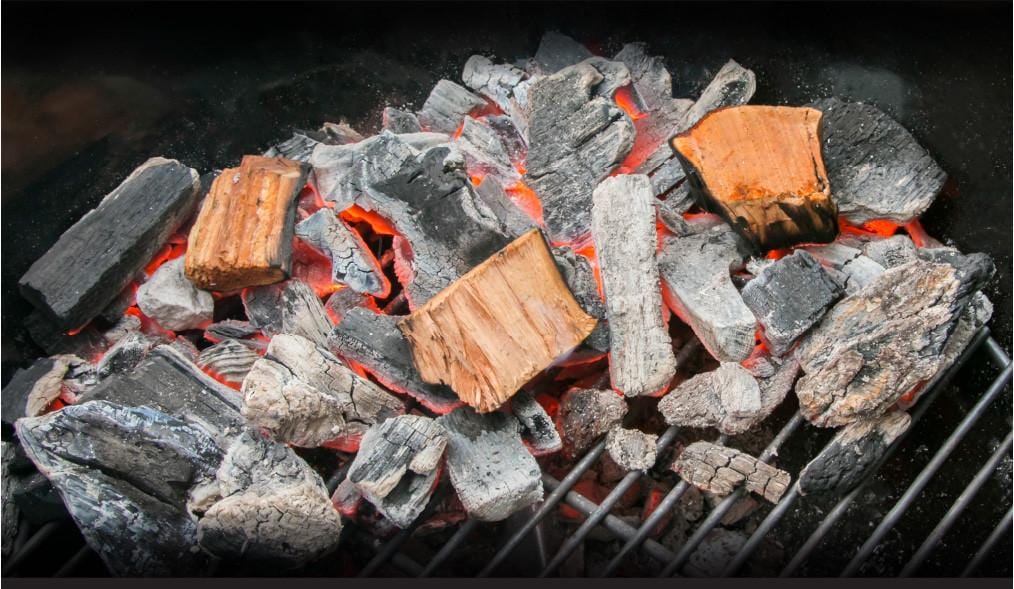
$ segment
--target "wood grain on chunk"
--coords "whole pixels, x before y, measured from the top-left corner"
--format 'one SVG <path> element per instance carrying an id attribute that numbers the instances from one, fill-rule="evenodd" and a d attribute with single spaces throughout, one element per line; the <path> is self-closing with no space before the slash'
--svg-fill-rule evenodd
<path id="1" fill-rule="evenodd" d="M 532 230 L 469 272 L 403 320 L 399 325 L 410 345 L 415 363 L 423 380 L 435 384 L 447 384 L 467 404 L 484 413 L 497 409 L 524 384 L 554 361 L 580 344 L 594 329 L 595 319 L 584 313 L 567 288 L 539 230 Z"/>
<path id="2" fill-rule="evenodd" d="M 383 299 L 390 294 L 391 286 L 380 265 L 360 236 L 354 231 L 330 209 L 326 207 L 319 210 L 296 225 L 295 234 L 301 239 L 326 255 L 331 261 L 333 282 L 347 285 L 355 291 L 372 295 Z"/>
<path id="3" fill-rule="evenodd" d="M 197 364 L 214 378 L 219 379 L 231 385 L 239 386 L 242 382 L 254 364 L 261 357 L 251 347 L 234 339 L 226 339 L 201 351 Z"/>
<path id="4" fill-rule="evenodd" d="M 675 373 L 676 365 L 671 342 L 662 313 L 662 301 L 658 268 L 655 261 L 656 237 L 654 198 L 648 178 L 643 175 L 621 175 L 604 180 L 594 191 L 594 204 L 592 212 L 592 233 L 601 273 L 610 332 L 610 376 L 613 387 L 630 397 L 656 393 L 666 388 Z"/>
<path id="5" fill-rule="evenodd" d="M 245 289 L 242 293 L 242 300 L 244 308 L 251 324 L 269 336 L 281 334 L 295 334 L 319 344 L 324 344 L 331 329 L 332 325 L 323 305 L 311 287 L 297 278 L 282 283 Z"/>
<path id="6" fill-rule="evenodd" d="M 199 288 L 217 291 L 230 291 L 245 287 L 276 283 L 288 277 L 291 266 L 291 248 L 296 198 L 306 182 L 308 166 L 296 161 L 258 156 L 244 156 L 239 167 L 226 169 L 216 178 L 189 235 L 185 269 L 187 277 Z"/>
<path id="7" fill-rule="evenodd" d="M 597 439 L 622 421 L 628 410 L 627 404 L 621 396 L 611 390 L 577 389 L 566 393 L 562 396 L 558 417 L 558 429 L 561 434 L 565 456 L 569 459 L 575 458 L 588 448 L 592 446 Z"/>
<path id="8" fill-rule="evenodd" d="M 749 455 L 734 449 L 707 442 L 695 442 L 684 449 L 673 465 L 673 470 L 691 485 L 719 496 L 726 496 L 733 492 L 740 484 L 744 484 L 747 490 L 763 497 L 773 503 L 777 503 L 791 482 L 791 476 L 786 472 L 771 466 Z"/>
<path id="9" fill-rule="evenodd" d="M 717 110 L 705 116 L 693 128 L 673 139 L 673 146 L 681 160 L 698 201 L 720 213 L 745 238 L 761 251 L 790 246 L 803 242 L 831 242 L 837 234 L 837 211 L 830 197 L 829 183 L 823 166 L 818 132 L 821 112 L 807 108 L 756 106 L 741 106 Z"/>
<path id="10" fill-rule="evenodd" d="M 418 114 L 419 123 L 425 130 L 452 134 L 457 130 L 466 116 L 473 111 L 485 106 L 485 101 L 465 88 L 449 80 L 441 79 L 434 87 Z"/>

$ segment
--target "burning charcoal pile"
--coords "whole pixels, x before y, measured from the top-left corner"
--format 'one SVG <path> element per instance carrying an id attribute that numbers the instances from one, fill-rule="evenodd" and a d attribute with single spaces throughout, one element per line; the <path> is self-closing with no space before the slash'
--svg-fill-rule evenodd
<path id="1" fill-rule="evenodd" d="M 910 424 L 907 412 L 929 381 L 950 365 L 992 313 L 982 289 L 995 271 L 989 257 L 949 248 L 925 234 L 918 221 L 942 188 L 947 175 L 909 132 L 874 106 L 827 98 L 796 106 L 749 105 L 756 87 L 755 73 L 730 59 L 694 98 L 673 98 L 670 72 L 643 44 L 627 44 L 614 57 L 595 55 L 572 39 L 549 32 L 532 58 L 509 64 L 478 55 L 465 62 L 460 80 L 440 80 L 419 109 L 386 107 L 378 133 L 366 136 L 342 122 L 303 132 L 229 167 L 204 173 L 162 156 L 145 161 L 59 239 L 20 280 L 20 291 L 36 308 L 26 326 L 48 356 L 17 373 L 1 394 L 4 445 L 4 528 L 10 511 L 65 511 L 114 575 L 205 575 L 217 572 L 292 573 L 328 560 L 355 574 L 371 556 L 362 547 L 408 528 L 423 541 L 468 519 L 493 523 L 525 517 L 547 495 L 546 476 L 558 477 L 603 439 L 606 451 L 573 489 L 599 501 L 630 471 L 648 474 L 619 499 L 614 513 L 647 516 L 676 484 L 690 485 L 655 537 L 675 551 L 703 507 L 743 487 L 745 507 L 731 512 L 686 566 L 704 575 L 759 502 L 775 503 L 794 485 L 803 494 L 846 494 Z M 814 428 L 837 428 L 832 443 L 802 469 L 787 470 L 760 450 L 772 437 L 764 421 L 786 406 Z M 462 549 L 473 573 L 483 566 L 484 539 Z M 554 521 L 575 527 L 584 516 L 564 506 Z"/>

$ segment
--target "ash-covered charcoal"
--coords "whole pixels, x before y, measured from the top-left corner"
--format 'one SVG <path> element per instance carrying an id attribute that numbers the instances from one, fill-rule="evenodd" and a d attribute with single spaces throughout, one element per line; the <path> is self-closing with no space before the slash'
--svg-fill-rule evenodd
<path id="1" fill-rule="evenodd" d="M 935 247 L 917 249 L 917 257 L 926 262 L 949 265 L 954 269 L 961 288 L 958 294 L 959 298 L 964 298 L 976 290 L 994 274 L 995 266 L 988 254 L 981 253 L 963 254 L 953 247 Z"/>
<path id="2" fill-rule="evenodd" d="M 335 125 L 331 123 L 325 123 L 325 128 L 315 131 L 295 130 L 291 138 L 274 145 L 264 152 L 264 157 L 283 158 L 299 162 L 308 162 L 313 151 L 318 144 L 337 145 L 348 143 L 362 139 L 356 132 L 346 125 Z M 328 131 L 327 125 L 331 125 L 332 132 Z M 350 131 L 353 135 L 346 133 Z"/>
<path id="3" fill-rule="evenodd" d="M 214 440 L 202 429 L 148 407 L 130 407 L 99 401 L 69 407 L 42 417 L 21 419 L 17 425 L 18 435 L 28 455 L 59 491 L 69 511 L 91 548 L 97 552 L 115 576 L 181 576 L 198 574 L 204 571 L 209 561 L 195 552 L 197 528 L 188 507 L 200 489 L 211 481 L 223 455 Z"/>
<path id="4" fill-rule="evenodd" d="M 685 181 L 686 175 L 681 163 L 678 158 L 673 157 L 657 167 L 651 175 L 652 186 L 656 197 L 666 196 L 665 202 L 669 202 L 668 208 L 681 214 L 687 211 L 696 203 L 689 189 L 689 182 Z"/>
<path id="5" fill-rule="evenodd" d="M 124 337 L 108 350 L 96 366 L 96 373 L 99 379 L 103 379 L 113 374 L 126 374 L 134 370 L 137 365 L 146 358 L 151 350 L 162 342 L 139 332 L 135 332 Z"/>
<path id="6" fill-rule="evenodd" d="M 823 156 L 839 212 L 850 222 L 860 224 L 873 220 L 885 219 L 904 224 L 917 217 L 927 210 L 946 181 L 947 175 L 908 131 L 886 114 L 871 105 L 845 102 L 835 97 L 816 101 L 813 106 L 822 111 L 821 130 Z"/>
<path id="7" fill-rule="evenodd" d="M 319 390 L 296 378 L 287 367 L 268 358 L 262 358 L 256 361 L 244 380 L 241 389 L 244 399 L 242 412 L 248 423 L 267 431 L 274 440 L 302 447 L 315 447 L 339 437 L 345 430 L 344 412 L 352 401 L 346 396 Z"/>
<path id="8" fill-rule="evenodd" d="M 332 503 L 342 516 L 351 519 L 355 519 L 358 513 L 361 504 L 363 500 L 363 496 L 361 492 L 355 484 L 346 477 L 337 486 L 331 497 Z"/>
<path id="9" fill-rule="evenodd" d="M 35 417 L 41 415 L 60 397 L 63 381 L 68 369 L 68 362 L 60 357 L 37 359 L 28 369 L 18 369 L 0 395 L 0 407 L 2 411 L 3 439 L 10 439 L 16 421 L 24 417 Z"/>
<path id="10" fill-rule="evenodd" d="M 479 414 L 469 407 L 462 407 L 436 420 L 447 432 L 447 464 L 450 480 L 463 506 L 470 516 L 481 521 L 500 521 L 522 508 L 542 500 L 543 492 L 540 467 L 524 446 L 519 431 L 521 426 L 513 416 L 499 412 Z"/>
<path id="11" fill-rule="evenodd" d="M 337 547 L 342 526 L 340 516 L 332 504 L 323 481 L 310 467 L 289 448 L 248 432 L 238 437 L 229 448 L 217 472 L 217 495 L 205 498 L 209 505 L 197 525 L 197 537 L 202 549 L 230 564 L 239 563 L 266 572 L 279 567 L 288 569 L 298 567 L 332 552 Z"/>
<path id="12" fill-rule="evenodd" d="M 687 563 L 683 569 L 683 574 L 690 577 L 705 578 L 719 578 L 730 561 L 737 555 L 748 540 L 748 536 L 741 531 L 731 530 L 721 527 L 716 527 L 702 538 L 700 544 L 688 558 Z"/>
<path id="13" fill-rule="evenodd" d="M 863 254 L 884 268 L 892 268 L 913 261 L 917 258 L 917 249 L 913 241 L 907 235 L 895 235 L 885 239 L 873 240 L 865 244 L 862 249 Z"/>
<path id="14" fill-rule="evenodd" d="M 610 376 L 613 387 L 630 397 L 657 393 L 667 387 L 676 371 L 676 362 L 670 337 L 662 314 L 663 304 L 659 282 L 659 269 L 655 259 L 657 235 L 653 193 L 646 175 L 621 175 L 604 180 L 593 192 L 592 233 L 601 273 L 610 333 Z"/>
<path id="15" fill-rule="evenodd" d="M 753 71 L 743 67 L 732 59 L 726 62 L 686 114 L 683 124 L 684 129 L 688 129 L 696 124 L 708 113 L 721 108 L 743 105 L 749 102 L 756 90 L 756 77 Z"/>
<path id="16" fill-rule="evenodd" d="M 875 419 L 855 422 L 839 430 L 835 436 L 815 458 L 808 463 L 800 473 L 796 484 L 801 495 L 824 493 L 843 495 L 859 484 L 872 467 L 884 454 L 893 441 L 908 429 L 911 421 L 910 416 L 902 411 L 892 410 Z"/>
<path id="17" fill-rule="evenodd" d="M 327 255 L 332 264 L 332 280 L 337 283 L 346 284 L 355 291 L 383 298 L 390 293 L 391 286 L 380 265 L 360 236 L 354 231 L 330 209 L 325 207 L 319 210 L 296 225 L 295 230 L 296 236 Z"/>
<path id="18" fill-rule="evenodd" d="M 555 31 L 550 31 L 543 34 L 534 57 L 528 63 L 528 71 L 538 74 L 553 74 L 569 66 L 576 64 L 594 56 L 585 46 L 570 37 Z"/>
<path id="19" fill-rule="evenodd" d="M 669 231 L 678 236 L 694 233 L 692 226 L 686 221 L 683 215 L 693 204 L 693 200 L 689 195 L 689 191 L 685 183 L 672 192 L 669 197 L 664 200 L 656 198 L 655 205 L 658 214 L 658 218 Z"/>
<path id="20" fill-rule="evenodd" d="M 816 258 L 824 266 L 829 270 L 830 275 L 843 285 L 846 294 L 854 294 L 878 278 L 884 272 L 884 267 L 863 254 L 861 250 L 837 242 L 819 246 L 805 246 L 801 248 Z"/>
<path id="21" fill-rule="evenodd" d="M 98 207 L 87 214 L 63 234 L 53 247 L 35 262 L 19 282 L 20 292 L 61 332 L 80 329 L 96 316 L 127 287 L 136 274 L 147 264 L 166 241 L 191 215 L 198 200 L 199 178 L 196 171 L 173 160 L 157 157 L 148 160 L 102 200 Z"/>
<path id="22" fill-rule="evenodd" d="M 260 330 L 248 321 L 228 319 L 211 324 L 205 330 L 204 337 L 208 342 L 217 343 L 229 339 L 243 340 L 244 344 L 253 346 L 253 342 L 249 339 L 260 335 Z"/>
<path id="23" fill-rule="evenodd" d="M 799 337 L 816 324 L 843 293 L 841 286 L 830 277 L 815 258 L 805 251 L 797 251 L 790 255 L 780 259 L 765 268 L 741 290 L 742 300 L 750 309 L 763 329 L 763 336 L 774 356 L 783 356 Z"/>
<path id="24" fill-rule="evenodd" d="M 598 87 L 605 82 L 605 76 L 591 64 L 581 62 L 533 83 L 530 89 L 529 149 L 525 182 L 537 193 L 542 204 L 546 229 L 553 242 L 573 242 L 584 237 L 590 229 L 592 192 L 598 184 L 617 168 L 630 151 L 634 143 L 635 130 L 632 121 L 611 99 L 596 95 Z"/>
<path id="25" fill-rule="evenodd" d="M 249 322 L 270 337 L 279 334 L 295 334 L 324 345 L 332 325 L 320 300 L 309 285 L 297 279 L 293 279 L 281 283 L 244 289 L 242 293 L 242 300 Z"/>
<path id="26" fill-rule="evenodd" d="M 552 419 L 543 407 L 530 392 L 521 390 L 511 398 L 511 410 L 522 426 L 521 436 L 533 455 L 540 456 L 559 451 L 562 447 L 562 441 Z"/>
<path id="27" fill-rule="evenodd" d="M 402 528 L 408 527 L 424 510 L 435 488 L 441 459 L 447 442 L 447 437 L 442 426 L 432 419 L 414 415 L 403 415 L 389 419 L 370 428 L 363 437 L 362 443 L 349 471 L 348 478 L 356 487 L 383 515 Z"/>
<path id="28" fill-rule="evenodd" d="M 422 131 L 420 123 L 417 117 L 414 113 L 393 107 L 387 107 L 383 110 L 382 117 L 382 129 L 398 134 L 409 133 L 417 133 Z"/>
<path id="29" fill-rule="evenodd" d="M 626 429 L 615 425 L 607 434 L 606 450 L 614 462 L 627 471 L 639 470 L 644 471 L 654 466 L 657 457 L 656 450 L 658 436 L 633 429 Z"/>
<path id="30" fill-rule="evenodd" d="M 334 329 L 327 342 L 331 351 L 361 366 L 374 375 L 382 384 L 395 391 L 410 395 L 431 410 L 444 414 L 463 403 L 448 386 L 428 384 L 422 380 L 414 364 L 411 350 L 407 341 L 396 325 L 402 318 L 379 314 L 364 308 L 353 308 Z"/>
<path id="31" fill-rule="evenodd" d="M 120 318 L 114 322 L 112 327 L 103 332 L 103 336 L 110 344 L 115 344 L 125 337 L 133 333 L 140 332 L 142 325 L 140 318 L 131 314 L 121 314 Z"/>
<path id="32" fill-rule="evenodd" d="M 254 364 L 261 357 L 251 347 L 234 339 L 226 339 L 201 351 L 196 363 L 201 368 L 214 377 L 230 385 L 239 386 L 242 382 Z"/>
<path id="33" fill-rule="evenodd" d="M 561 400 L 557 426 L 562 438 L 565 458 L 572 459 L 577 457 L 585 450 L 592 446 L 598 438 L 620 423 L 628 411 L 628 407 L 622 396 L 611 390 L 578 389 L 566 392 Z"/>
<path id="34" fill-rule="evenodd" d="M 0 523 L 2 527 L 2 554 L 5 559 L 13 552 L 15 539 L 18 535 L 20 519 L 20 510 L 14 499 L 14 489 L 16 478 L 12 472 L 12 467 L 15 457 L 15 443 L 0 442 L 0 465 L 2 465 L 2 493 L 0 497 L 2 504 Z"/>
<path id="35" fill-rule="evenodd" d="M 342 322 L 343 319 L 352 309 L 360 307 L 368 307 L 372 308 L 376 306 L 375 301 L 370 296 L 359 293 L 350 288 L 341 288 L 330 295 L 324 305 L 325 310 L 333 323 L 336 325 Z"/>
<path id="36" fill-rule="evenodd" d="M 591 265 L 587 258 L 574 252 L 572 248 L 565 246 L 552 248 L 553 257 L 560 272 L 575 299 L 584 311 L 598 321 L 594 330 L 585 340 L 584 344 L 596 350 L 608 352 L 610 344 L 610 337 L 608 325 L 606 318 L 606 306 L 599 294 L 598 288 Z"/>
<path id="37" fill-rule="evenodd" d="M 485 106 L 485 101 L 465 88 L 449 80 L 441 79 L 435 86 L 426 100 L 422 108 L 417 114 L 419 122 L 423 129 L 448 134 L 455 133 L 465 118 L 471 113 Z"/>
<path id="38" fill-rule="evenodd" d="M 462 125 L 461 131 L 451 144 L 464 156 L 467 170 L 471 173 L 495 178 L 505 186 L 513 186 L 521 180 L 521 175 L 515 168 L 507 151 L 497 132 L 483 121 L 468 117 Z"/>
<path id="39" fill-rule="evenodd" d="M 512 239 L 519 237 L 536 226 L 534 222 L 511 201 L 500 182 L 491 176 L 485 176 L 475 190 L 478 199 L 477 204 L 481 203 L 489 211 L 486 217 L 496 223 L 496 230 Z"/>
<path id="40" fill-rule="evenodd" d="M 799 346 L 796 353 L 805 374 L 795 386 L 801 412 L 814 424 L 823 427 L 833 427 L 879 416 L 919 383 L 932 377 L 942 366 L 946 343 L 972 291 L 990 277 L 992 267 L 970 267 L 966 274 L 947 264 L 935 264 L 919 260 L 888 270 L 857 293 L 849 296 L 837 304 Z"/>
<path id="41" fill-rule="evenodd" d="M 514 99 L 515 88 L 528 77 L 527 73 L 509 64 L 494 64 L 489 58 L 479 55 L 473 55 L 465 63 L 462 74 L 462 82 L 470 89 L 492 101 L 504 112 L 512 114 L 518 104 Z"/>
<path id="42" fill-rule="evenodd" d="M 671 467 L 688 483 L 700 489 L 722 497 L 729 495 L 741 484 L 745 484 L 747 490 L 763 497 L 773 503 L 777 503 L 791 483 L 791 475 L 738 450 L 708 442 L 695 442 L 685 448 Z"/>
<path id="43" fill-rule="evenodd" d="M 736 234 L 724 223 L 710 228 L 692 228 L 696 232 L 666 239 L 658 256 L 658 268 L 666 290 L 666 302 L 678 317 L 690 326 L 711 355 L 722 362 L 738 362 L 748 357 L 753 348 L 755 340 L 756 320 L 732 281 L 731 272 L 744 263 L 745 247 Z"/>
<path id="44" fill-rule="evenodd" d="M 76 403 L 81 395 L 95 387 L 100 381 L 95 365 L 77 356 L 71 355 L 59 355 L 52 358 L 54 360 L 60 360 L 67 363 L 67 369 L 63 379 L 61 398 L 64 402 L 69 404 Z"/>

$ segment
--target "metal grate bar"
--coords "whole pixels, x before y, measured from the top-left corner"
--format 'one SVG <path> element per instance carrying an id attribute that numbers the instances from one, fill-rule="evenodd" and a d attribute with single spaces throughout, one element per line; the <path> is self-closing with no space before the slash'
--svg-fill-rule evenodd
<path id="1" fill-rule="evenodd" d="M 1011 450 L 1014 431 L 1008 433 L 1007 437 L 956 500 L 946 514 L 936 526 L 906 565 L 899 576 L 904 577 L 910 577 L 919 568 L 951 527 L 964 511 L 981 487 L 990 479 L 999 463 Z"/>
<path id="2" fill-rule="evenodd" d="M 981 546 L 967 566 L 962 572 L 960 576 L 965 577 L 969 576 L 978 569 L 1000 539 L 1008 535 L 1014 521 L 1014 507 L 1007 510 L 1007 512 Z"/>
<path id="3" fill-rule="evenodd" d="M 440 486 L 434 493 L 423 512 L 407 527 L 399 531 L 391 540 L 386 543 L 360 572 L 357 576 L 361 578 L 370 576 L 384 564 L 398 553 L 398 549 L 409 539 L 417 527 L 429 518 L 442 500 L 444 494 L 445 486 Z M 421 565 L 415 575 L 422 571 Z"/>
<path id="4" fill-rule="evenodd" d="M 428 577 L 450 556 L 472 531 L 477 526 L 479 521 L 469 517 L 458 529 L 455 533 L 441 548 L 420 573 L 418 577 Z"/>
<path id="5" fill-rule="evenodd" d="M 58 578 L 69 576 L 92 552 L 91 548 L 86 543 L 66 562 L 53 574 L 53 577 Z"/>
<path id="6" fill-rule="evenodd" d="M 33 553 L 60 527 L 62 522 L 56 521 L 46 523 L 42 526 L 25 542 L 20 551 L 16 554 L 11 556 L 3 565 L 0 575 L 6 577 L 22 563 L 29 556 Z"/>

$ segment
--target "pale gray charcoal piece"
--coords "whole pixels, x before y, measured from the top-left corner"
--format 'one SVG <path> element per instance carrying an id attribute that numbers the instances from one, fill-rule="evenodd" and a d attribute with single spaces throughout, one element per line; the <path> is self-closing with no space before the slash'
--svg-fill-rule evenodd
<path id="1" fill-rule="evenodd" d="M 862 250 L 865 255 L 886 269 L 898 266 L 912 261 L 917 258 L 917 249 L 911 238 L 905 235 L 895 235 L 888 238 L 879 240 L 873 240 L 865 244 Z"/>
<path id="2" fill-rule="evenodd" d="M 420 123 L 417 117 L 414 113 L 393 107 L 386 107 L 382 113 L 382 129 L 398 134 L 407 133 L 417 133 L 422 131 Z"/>
<path id="3" fill-rule="evenodd" d="M 690 209 L 695 203 L 694 199 L 689 190 L 689 183 L 685 181 L 686 174 L 678 158 L 672 157 L 655 168 L 651 173 L 651 180 L 654 193 L 658 197 L 668 194 L 666 200 L 672 209 L 682 213 Z"/>
<path id="4" fill-rule="evenodd" d="M 253 342 L 248 339 L 254 337 L 260 334 L 260 330 L 249 322 L 244 320 L 228 319 L 211 324 L 205 329 L 204 336 L 207 341 L 214 342 L 218 342 L 227 339 L 232 339 L 241 340 L 245 345 L 254 346 Z"/>
<path id="5" fill-rule="evenodd" d="M 514 90 L 528 76 L 526 72 L 509 64 L 495 64 L 489 58 L 479 55 L 473 55 L 466 61 L 462 74 L 462 82 L 470 89 L 494 102 L 503 112 L 510 112 L 513 106 Z"/>
<path id="6" fill-rule="evenodd" d="M 604 352 L 609 350 L 610 340 L 608 322 L 606 318 L 606 306 L 599 294 L 598 287 L 591 265 L 587 258 L 574 252 L 572 248 L 566 246 L 552 247 L 552 253 L 556 264 L 566 284 L 583 310 L 590 315 L 598 320 L 595 328 L 583 343 L 596 350 Z"/>
<path id="7" fill-rule="evenodd" d="M 200 352 L 197 363 L 201 368 L 226 382 L 240 385 L 254 364 L 260 357 L 250 346 L 233 339 L 226 339 Z"/>
<path id="8" fill-rule="evenodd" d="M 360 236 L 356 233 L 332 210 L 325 207 L 296 224 L 295 231 L 296 236 L 323 253 L 332 261 L 332 280 L 337 283 L 346 284 L 355 291 L 380 297 L 386 296 L 390 289 L 390 284 L 382 269 Z"/>
<path id="9" fill-rule="evenodd" d="M 815 257 L 843 287 L 847 295 L 854 294 L 878 278 L 884 271 L 884 267 L 863 254 L 861 250 L 836 242 L 827 245 L 811 246 L 805 246 L 801 248 Z"/>
<path id="10" fill-rule="evenodd" d="M 572 459 L 577 457 L 585 450 L 591 447 L 599 437 L 605 434 L 621 422 L 629 409 L 623 397 L 611 390 L 591 389 L 578 389 L 566 392 L 561 400 L 558 418 L 565 458 Z"/>
<path id="11" fill-rule="evenodd" d="M 570 37 L 555 31 L 547 31 L 542 37 L 534 57 L 531 59 L 529 71 L 533 73 L 546 74 L 553 74 L 567 67 L 593 57 L 592 53 L 583 45 Z"/>
<path id="12" fill-rule="evenodd" d="M 328 139 L 325 143 L 335 145 L 342 145 L 356 143 L 364 140 L 364 136 L 349 125 L 344 121 L 340 121 L 339 123 L 325 122 L 319 131 L 323 135 Z"/>
<path id="13" fill-rule="evenodd" d="M 462 153 L 465 159 L 467 169 L 470 174 L 479 174 L 495 178 L 505 186 L 513 186 L 521 180 L 521 175 L 515 168 L 507 151 L 498 133 L 483 120 L 470 118 L 465 119 L 461 129 L 461 133 L 452 141 L 455 148 Z"/>
<path id="14" fill-rule="evenodd" d="M 615 425 L 607 435 L 606 450 L 613 461 L 622 468 L 628 471 L 645 471 L 655 465 L 657 456 L 656 447 L 658 436 L 646 433 L 636 429 L 626 429 Z"/>
<path id="15" fill-rule="evenodd" d="M 5 559 L 13 552 L 15 540 L 18 534 L 20 521 L 20 511 L 13 495 L 16 478 L 13 474 L 11 468 L 15 458 L 15 444 L 5 441 L 0 443 L 2 450 L 2 486 L 2 519 L 2 554 Z"/>
<path id="16" fill-rule="evenodd" d="M 485 176 L 475 190 L 478 201 L 488 212 L 489 217 L 497 222 L 497 230 L 511 239 L 516 239 L 536 226 L 532 219 L 528 216 L 512 202 L 499 181 L 490 176 Z"/>
<path id="17" fill-rule="evenodd" d="M 319 344 L 325 344 L 332 325 L 320 300 L 310 286 L 296 278 L 281 283 L 244 289 L 241 296 L 247 316 L 252 325 L 261 330 L 265 335 L 272 336 L 279 334 L 295 334 L 306 338 Z"/>
<path id="18" fill-rule="evenodd" d="M 746 104 L 756 91 L 756 77 L 753 71 L 743 67 L 732 59 L 726 62 L 693 105 L 686 113 L 680 132 L 690 129 L 708 113 L 720 108 Z"/>
<path id="19" fill-rule="evenodd" d="M 181 331 L 197 328 L 213 319 L 214 301 L 211 293 L 197 288 L 184 274 L 184 258 L 180 257 L 163 263 L 148 280 L 137 289 L 137 305 L 143 313 L 154 320 L 165 329 L 173 331 Z"/>
<path id="20" fill-rule="evenodd" d="M 707 442 L 695 442 L 684 449 L 671 467 L 688 483 L 700 489 L 722 497 L 729 495 L 742 483 L 748 491 L 763 497 L 772 503 L 777 503 L 791 483 L 791 476 L 786 472 L 760 461 L 754 457 L 735 449 Z"/>
<path id="21" fill-rule="evenodd" d="M 522 429 L 521 436 L 534 456 L 540 456 L 559 451 L 562 447 L 562 440 L 551 418 L 543 407 L 529 391 L 521 390 L 510 399 L 512 413 L 520 422 Z"/>
<path id="22" fill-rule="evenodd" d="M 417 114 L 419 123 L 424 130 L 451 134 L 455 133 L 462 122 L 470 113 L 486 105 L 484 100 L 460 85 L 442 78 L 435 86 L 426 100 L 422 108 Z"/>

